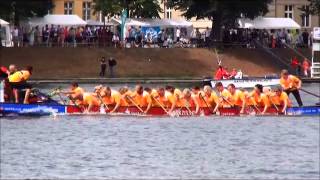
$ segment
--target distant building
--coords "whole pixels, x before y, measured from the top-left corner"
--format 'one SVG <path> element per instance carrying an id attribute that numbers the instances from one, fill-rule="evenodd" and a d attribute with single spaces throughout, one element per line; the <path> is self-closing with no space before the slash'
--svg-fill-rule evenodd
<path id="1" fill-rule="evenodd" d="M 77 15 L 84 20 L 99 20 L 99 14 L 98 12 L 95 16 L 94 13 L 93 4 L 93 0 L 53 0 L 54 7 L 52 11 L 52 14 L 67 14 L 65 15 L 71 14 L 75 14 Z"/>
<path id="2" fill-rule="evenodd" d="M 310 30 L 315 26 L 319 26 L 320 20 L 320 16 L 313 16 L 309 15 L 307 16 L 298 8 L 309 8 L 308 4 L 309 4 L 308 0 L 272 0 L 272 2 L 269 6 L 269 13 L 266 14 L 266 17 L 286 17 L 291 18 L 301 25 L 301 27 Z M 102 20 L 101 16 L 98 12 L 95 16 L 93 13 L 94 12 L 93 5 L 93 0 L 53 0 L 54 5 L 54 9 L 52 11 L 53 14 L 76 14 L 84 20 Z M 170 8 L 166 6 L 163 0 L 159 0 L 160 5 L 163 11 L 163 12 L 159 14 L 161 18 L 174 19 L 186 19 L 182 15 L 183 12 Z M 212 28 L 212 21 L 208 19 L 199 19 L 193 18 L 189 20 L 193 23 L 194 28 L 198 28 L 202 30 L 206 29 L 207 27 Z"/>
<path id="3" fill-rule="evenodd" d="M 272 0 L 272 2 L 269 6 L 269 12 L 264 16 L 269 17 L 285 17 L 290 18 L 297 22 L 301 27 L 303 29 L 312 30 L 314 26 L 315 27 L 320 25 L 320 17 L 316 15 L 305 15 L 305 13 L 300 9 L 302 8 L 309 9 L 309 1 L 307 0 Z"/>

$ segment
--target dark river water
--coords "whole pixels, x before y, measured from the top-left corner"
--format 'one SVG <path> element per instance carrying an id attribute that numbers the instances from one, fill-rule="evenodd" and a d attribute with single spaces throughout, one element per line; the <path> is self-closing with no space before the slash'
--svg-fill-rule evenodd
<path id="1" fill-rule="evenodd" d="M 57 116 L 59 117 L 23 118 L 0 118 L 0 125 L 1 149 L 0 175 L 2 179 L 41 178 L 84 179 L 100 178 L 129 179 L 174 179 L 178 178 L 211 179 L 231 178 L 246 179 L 319 179 L 320 127 L 319 117 L 259 117 L 255 116 L 235 117 L 152 118 L 136 117 L 81 116 Z M 305 104 L 311 104 L 319 100 L 302 93 Z M 313 84 L 304 87 L 313 92 L 317 92 L 319 84 Z"/>

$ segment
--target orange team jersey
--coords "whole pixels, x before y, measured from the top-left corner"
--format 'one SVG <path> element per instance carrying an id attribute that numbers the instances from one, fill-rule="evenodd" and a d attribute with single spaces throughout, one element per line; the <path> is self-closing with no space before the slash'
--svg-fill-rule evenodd
<path id="1" fill-rule="evenodd" d="M 215 107 L 217 103 L 218 104 L 219 103 L 219 99 L 216 93 L 215 92 L 211 92 L 210 96 L 207 95 L 203 95 L 201 98 L 199 93 L 199 100 L 198 102 L 200 107 L 207 107 L 207 106 L 211 107 Z"/>
<path id="2" fill-rule="evenodd" d="M 223 107 L 228 107 L 232 104 L 230 104 L 232 99 L 232 95 L 231 94 L 228 90 L 224 89 L 221 93 L 220 91 L 220 97 L 221 95 L 220 102 L 220 106 Z"/>
<path id="3" fill-rule="evenodd" d="M 135 103 L 137 105 L 141 107 L 145 107 L 146 105 L 145 97 L 144 96 L 139 94 L 135 92 L 136 93 L 133 93 L 131 97 L 132 97 L 132 99 Z M 134 103 L 133 105 L 135 106 Z"/>
<path id="4" fill-rule="evenodd" d="M 194 98 L 191 97 L 188 99 L 183 98 L 178 101 L 180 101 L 180 105 L 182 105 L 178 107 L 188 107 L 188 108 L 192 107 L 196 107 L 196 103 Z"/>
<path id="5" fill-rule="evenodd" d="M 23 70 L 19 71 L 18 71 L 13 74 L 9 76 L 9 82 L 16 82 L 14 83 L 25 81 L 29 79 L 30 78 L 30 74 L 29 71 Z"/>
<path id="6" fill-rule="evenodd" d="M 297 88 L 298 85 L 300 81 L 300 79 L 293 75 L 289 75 L 288 78 L 289 79 L 284 80 L 286 79 L 282 78 L 280 80 L 280 84 L 282 87 L 282 88 L 286 90 L 286 89 L 293 88 Z"/>
<path id="7" fill-rule="evenodd" d="M 121 98 L 121 96 L 119 92 L 115 91 L 112 90 L 111 92 L 111 96 L 108 97 L 106 96 L 102 98 L 103 103 L 107 105 L 115 105 L 119 103 Z"/>
<path id="8" fill-rule="evenodd" d="M 281 95 L 279 96 L 276 95 L 272 96 L 270 100 L 271 100 L 271 102 L 278 106 L 283 106 L 285 102 L 287 102 L 287 106 L 290 107 L 291 107 L 291 102 L 288 96 L 285 92 L 281 92 Z"/>
<path id="9" fill-rule="evenodd" d="M 263 107 L 266 106 L 270 107 L 270 101 L 268 96 L 262 93 L 259 95 L 254 91 L 252 91 L 249 96 L 250 96 L 250 101 L 249 99 L 248 105 L 255 105 L 259 107 Z"/>
<path id="10" fill-rule="evenodd" d="M 87 106 L 91 104 L 94 106 L 100 106 L 100 102 L 99 102 L 98 98 L 91 93 L 84 93 L 83 98 L 83 105 L 87 105 Z"/>
<path id="11" fill-rule="evenodd" d="M 158 107 L 160 107 L 159 103 L 164 107 L 169 107 L 170 105 L 169 101 L 168 100 L 165 96 L 157 96 L 155 97 L 156 101 L 155 99 L 155 104 L 153 104 L 153 106 Z"/>
<path id="12" fill-rule="evenodd" d="M 151 94 L 146 91 L 144 91 L 142 96 L 143 96 L 142 106 L 143 105 L 142 107 L 147 107 L 151 102 L 151 104 L 155 102 L 154 101 L 152 97 L 151 98 Z"/>
<path id="13" fill-rule="evenodd" d="M 245 100 L 245 93 L 240 90 L 236 90 L 235 92 L 236 93 L 232 95 L 231 93 L 231 101 L 230 101 L 233 105 L 237 106 L 242 107 L 243 103 Z"/>
<path id="14" fill-rule="evenodd" d="M 169 104 L 171 104 L 168 106 L 170 106 L 176 102 L 177 100 L 176 96 L 173 94 L 169 92 L 166 92 L 166 95 L 165 95 L 167 99 Z"/>

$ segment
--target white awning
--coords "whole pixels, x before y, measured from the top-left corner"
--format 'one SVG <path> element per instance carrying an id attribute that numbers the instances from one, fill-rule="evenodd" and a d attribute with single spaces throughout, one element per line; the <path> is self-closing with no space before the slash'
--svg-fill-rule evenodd
<path id="1" fill-rule="evenodd" d="M 30 25 L 34 26 L 39 25 L 39 26 L 48 24 L 49 25 L 56 25 L 69 26 L 73 26 L 86 25 L 87 23 L 78 16 L 76 15 L 47 15 L 42 18 L 32 18 L 29 22 Z"/>
<path id="2" fill-rule="evenodd" d="M 8 25 L 10 24 L 6 21 L 2 19 L 0 19 L 0 25 Z"/>
<path id="3" fill-rule="evenodd" d="M 239 26 L 240 28 L 259 29 L 299 29 L 302 27 L 292 19 L 290 18 L 275 18 L 263 17 L 259 17 L 252 20 L 250 19 L 239 19 Z"/>
<path id="4" fill-rule="evenodd" d="M 92 20 L 88 20 L 86 21 L 87 25 L 92 26 L 103 26 L 104 24 L 103 22 Z M 105 27 L 106 26 L 113 26 L 114 24 L 110 22 L 105 22 Z"/>

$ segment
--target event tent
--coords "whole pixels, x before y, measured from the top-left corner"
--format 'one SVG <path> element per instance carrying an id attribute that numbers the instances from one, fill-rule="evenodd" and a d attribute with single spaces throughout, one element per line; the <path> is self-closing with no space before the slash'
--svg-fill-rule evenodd
<path id="1" fill-rule="evenodd" d="M 86 25 L 87 23 L 78 16 L 76 15 L 47 15 L 42 18 L 32 18 L 28 23 L 29 25 L 34 26 L 42 26 L 47 24 L 50 25 L 56 25 L 69 26 L 73 26 Z"/>
<path id="2" fill-rule="evenodd" d="M 11 32 L 10 29 L 9 24 L 8 22 L 1 19 L 0 20 L 0 25 L 1 29 L 0 30 L 1 34 L 0 32 L 1 40 L 2 46 L 9 47 L 11 47 L 13 45 L 11 36 Z"/>
<path id="3" fill-rule="evenodd" d="M 86 21 L 87 25 L 92 26 L 105 26 L 103 25 L 108 26 L 114 26 L 114 24 L 110 22 L 105 22 L 105 25 L 104 22 L 97 21 L 93 20 L 88 20 Z"/>
<path id="4" fill-rule="evenodd" d="M 259 29 L 299 29 L 302 27 L 292 19 L 290 18 L 277 18 L 263 17 L 259 17 L 252 20 L 250 19 L 239 19 L 239 26 L 240 28 Z"/>
<path id="5" fill-rule="evenodd" d="M 165 27 L 191 27 L 193 26 L 192 23 L 185 20 L 181 20 L 163 19 L 147 19 L 141 18 L 143 19 L 127 19 L 126 22 L 126 26 L 137 26 L 152 27 L 156 26 Z M 121 20 L 120 19 L 112 18 L 111 20 L 116 23 L 121 24 Z"/>
<path id="6" fill-rule="evenodd" d="M 0 19 L 0 25 L 8 25 L 10 24 L 6 21 L 2 19 Z"/>

